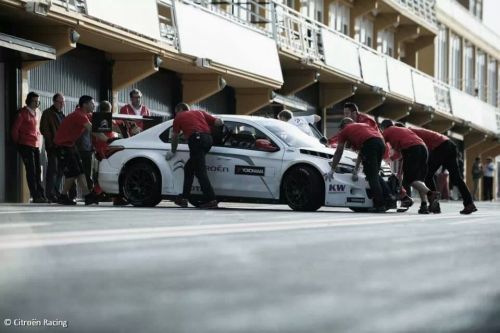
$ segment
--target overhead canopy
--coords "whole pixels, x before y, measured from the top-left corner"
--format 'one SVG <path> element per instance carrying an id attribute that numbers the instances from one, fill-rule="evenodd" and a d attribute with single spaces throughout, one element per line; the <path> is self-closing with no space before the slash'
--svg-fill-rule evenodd
<path id="1" fill-rule="evenodd" d="M 56 50 L 50 46 L 42 44 L 3 33 L 0 33 L 0 48 L 5 48 L 14 51 L 14 54 L 20 58 L 25 61 L 52 60 L 56 60 Z"/>

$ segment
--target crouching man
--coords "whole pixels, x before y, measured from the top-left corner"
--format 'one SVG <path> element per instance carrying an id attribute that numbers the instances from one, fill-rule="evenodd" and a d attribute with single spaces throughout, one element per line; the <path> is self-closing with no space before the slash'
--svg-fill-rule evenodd
<path id="1" fill-rule="evenodd" d="M 337 134 L 338 142 L 337 147 L 331 163 L 333 173 L 342 157 L 346 142 L 350 142 L 351 148 L 359 152 L 352 178 L 356 178 L 361 160 L 363 163 L 363 169 L 371 189 L 374 205 L 372 212 L 386 212 L 383 191 L 379 179 L 379 172 L 383 155 L 385 151 L 385 142 L 379 130 L 365 123 L 355 123 L 353 119 L 346 117 L 341 122 L 340 127 L 341 131 Z"/>

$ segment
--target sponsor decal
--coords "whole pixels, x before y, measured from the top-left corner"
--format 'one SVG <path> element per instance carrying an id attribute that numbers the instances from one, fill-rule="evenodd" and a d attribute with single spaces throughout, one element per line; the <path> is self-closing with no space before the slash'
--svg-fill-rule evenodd
<path id="1" fill-rule="evenodd" d="M 206 169 L 207 167 L 207 172 L 212 172 L 225 173 L 229 173 L 229 169 L 228 167 L 224 167 L 219 165 L 220 166 L 208 166 L 207 164 Z"/>
<path id="2" fill-rule="evenodd" d="M 340 193 L 345 192 L 346 186 L 345 184 L 331 184 L 330 183 L 328 192 L 335 192 Z"/>
<path id="3" fill-rule="evenodd" d="M 240 175 L 244 175 L 261 176 L 265 176 L 265 167 L 251 166 L 246 166 L 236 165 L 235 168 L 235 174 Z"/>
<path id="4" fill-rule="evenodd" d="M 356 203 L 365 203 L 365 198 L 353 197 L 348 197 L 347 200 L 347 202 Z"/>

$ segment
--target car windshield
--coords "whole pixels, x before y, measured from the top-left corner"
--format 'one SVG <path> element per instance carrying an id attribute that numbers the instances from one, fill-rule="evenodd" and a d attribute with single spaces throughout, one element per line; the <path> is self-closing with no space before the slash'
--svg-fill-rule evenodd
<path id="1" fill-rule="evenodd" d="M 325 148 L 325 146 L 321 144 L 317 138 L 307 135 L 294 125 L 281 121 L 275 121 L 271 123 L 263 124 L 265 128 L 270 131 L 279 138 L 286 144 L 289 146 L 297 148 L 305 147 L 318 148 Z"/>

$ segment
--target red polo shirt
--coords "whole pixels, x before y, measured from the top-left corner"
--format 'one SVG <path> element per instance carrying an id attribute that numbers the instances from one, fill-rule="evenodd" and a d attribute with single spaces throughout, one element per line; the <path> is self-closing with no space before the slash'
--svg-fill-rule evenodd
<path id="1" fill-rule="evenodd" d="M 14 143 L 28 146 L 33 147 L 40 147 L 40 137 L 39 124 L 38 109 L 34 110 L 31 110 L 26 106 L 20 110 L 12 128 L 12 138 Z"/>
<path id="2" fill-rule="evenodd" d="M 354 150 L 360 150 L 364 142 L 369 139 L 374 138 L 379 138 L 383 140 L 383 138 L 379 130 L 374 128 L 366 123 L 352 123 L 346 125 L 338 134 L 338 144 L 342 144 L 348 141 L 351 145 Z"/>
<path id="3" fill-rule="evenodd" d="M 378 130 L 378 126 L 375 120 L 371 117 L 367 115 L 362 113 L 358 113 L 357 119 L 353 119 L 358 123 L 365 123 Z"/>
<path id="4" fill-rule="evenodd" d="M 132 105 L 128 104 L 123 106 L 120 110 L 119 114 L 137 115 Z M 143 116 L 150 116 L 150 112 L 148 108 L 144 105 L 141 105 L 140 112 L 138 115 Z M 136 125 L 142 130 L 144 129 L 144 125 L 142 121 L 135 121 Z"/>
<path id="5" fill-rule="evenodd" d="M 429 130 L 425 129 L 409 128 L 409 129 L 420 137 L 424 142 L 428 148 L 429 151 L 433 150 L 444 142 L 449 140 L 447 137 L 439 133 Z"/>
<path id="6" fill-rule="evenodd" d="M 178 134 L 182 131 L 186 140 L 188 140 L 192 133 L 196 132 L 205 133 L 211 133 L 211 127 L 213 126 L 216 119 L 215 117 L 204 111 L 198 110 L 188 110 L 190 111 L 185 111 L 178 114 L 176 116 L 173 123 L 173 131 Z"/>
<path id="7" fill-rule="evenodd" d="M 386 142 L 389 142 L 393 149 L 400 151 L 411 147 L 417 145 L 425 145 L 424 141 L 408 128 L 399 127 L 395 126 L 392 126 L 385 129 L 383 133 L 383 136 Z"/>
<path id="8" fill-rule="evenodd" d="M 89 118 L 92 116 L 79 109 L 77 109 L 66 117 L 61 124 L 57 131 L 54 139 L 54 143 L 58 146 L 70 147 L 74 146 L 76 142 L 85 131 L 85 125 L 90 122 Z"/>

